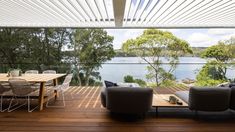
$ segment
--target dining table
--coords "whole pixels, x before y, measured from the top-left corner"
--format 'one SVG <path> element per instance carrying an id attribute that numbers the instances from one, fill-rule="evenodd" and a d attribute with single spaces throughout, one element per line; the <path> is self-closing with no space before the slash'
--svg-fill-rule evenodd
<path id="1" fill-rule="evenodd" d="M 0 83 L 5 82 L 7 83 L 10 78 L 17 78 L 24 79 L 30 83 L 39 83 L 39 95 L 37 96 L 38 98 L 39 107 L 39 111 L 41 111 L 43 110 L 43 106 L 44 104 L 47 100 L 47 98 L 51 98 L 49 96 L 45 96 L 46 86 L 45 87 L 46 82 L 53 80 L 53 84 L 54 86 L 58 85 L 58 79 L 66 75 L 67 74 L 23 74 L 20 76 L 14 77 L 7 75 L 9 74 L 2 73 L 4 74 L 0 74 Z M 58 94 L 56 90 L 54 90 L 54 94 L 51 96 L 55 97 L 55 99 L 57 98 Z"/>

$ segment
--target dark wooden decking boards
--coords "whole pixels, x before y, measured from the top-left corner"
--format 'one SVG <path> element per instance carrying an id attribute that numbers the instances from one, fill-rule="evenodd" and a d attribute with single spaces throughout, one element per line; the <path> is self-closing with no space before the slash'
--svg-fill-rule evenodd
<path id="1" fill-rule="evenodd" d="M 167 132 L 172 131 L 201 132 L 205 131 L 222 132 L 235 132 L 235 117 L 231 118 L 230 112 L 224 116 L 215 116 L 215 114 L 210 114 L 209 113 L 209 118 L 203 119 L 205 118 L 194 118 L 194 113 L 186 109 L 166 109 L 158 110 L 161 112 L 157 118 L 155 115 L 154 109 L 148 113 L 144 119 L 139 117 L 131 116 L 110 114 L 109 111 L 102 107 L 100 101 L 99 95 L 100 87 L 71 87 L 66 94 L 66 108 L 46 108 L 42 111 L 35 110 L 34 112 L 30 113 L 27 112 L 27 108 L 22 108 L 10 113 L 6 112 L 0 113 L 0 131 L 7 131 L 36 132 L 70 132 L 68 131 L 77 132 L 147 132 Z M 58 100 L 54 103 L 58 105 L 62 102 Z M 207 114 L 202 113 L 200 117 L 208 116 Z M 73 94 L 75 98 L 71 98 L 69 93 Z M 160 93 L 160 88 L 155 92 Z"/>

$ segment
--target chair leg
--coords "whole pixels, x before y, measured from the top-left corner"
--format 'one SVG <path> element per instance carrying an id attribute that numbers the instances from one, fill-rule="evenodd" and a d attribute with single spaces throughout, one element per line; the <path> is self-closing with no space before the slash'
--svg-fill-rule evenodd
<path id="1" fill-rule="evenodd" d="M 65 99 L 64 92 L 60 93 L 62 94 L 62 99 L 63 105 L 59 106 L 51 105 L 49 105 L 49 102 L 50 98 L 47 102 L 46 107 L 65 107 Z"/>
<path id="2" fill-rule="evenodd" d="M 1 106 L 0 111 L 3 112 L 4 112 L 3 109 L 3 97 L 1 95 Z"/>
<path id="3" fill-rule="evenodd" d="M 0 111 L 3 112 L 7 110 L 9 108 L 3 109 L 3 96 L 1 96 L 1 105 L 0 103 L 1 106 Z"/>
<path id="4" fill-rule="evenodd" d="M 17 106 L 18 107 L 16 107 L 12 109 L 10 108 L 16 106 L 18 103 L 18 100 L 16 100 L 17 102 L 17 103 L 12 106 L 11 106 L 14 99 L 18 99 L 17 98 L 16 96 L 13 97 L 12 98 L 9 105 L 8 110 L 8 112 L 11 112 L 27 104 L 27 101 L 24 101 L 26 102 L 22 104 Z M 27 97 L 26 98 L 27 100 Z"/>
<path id="5" fill-rule="evenodd" d="M 30 96 L 27 97 L 28 99 L 27 98 L 28 102 L 28 112 L 32 112 L 33 111 L 37 108 L 38 108 L 38 105 L 32 109 L 29 107 L 31 106 L 30 101 Z"/>

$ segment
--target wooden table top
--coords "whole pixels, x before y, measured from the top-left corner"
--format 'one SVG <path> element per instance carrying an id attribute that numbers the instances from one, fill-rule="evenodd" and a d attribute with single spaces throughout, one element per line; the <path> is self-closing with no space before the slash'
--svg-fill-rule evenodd
<path id="1" fill-rule="evenodd" d="M 59 78 L 66 75 L 67 74 L 22 74 L 22 76 L 16 77 L 13 78 L 19 78 L 27 80 L 29 82 L 45 82 Z M 0 82 L 8 82 L 9 79 L 14 77 L 7 77 L 7 74 L 0 74 Z"/>
<path id="2" fill-rule="evenodd" d="M 152 106 L 155 107 L 187 107 L 188 105 L 188 104 L 175 95 L 173 94 L 155 94 L 153 95 L 153 99 Z M 178 99 L 183 103 L 182 105 L 174 104 L 172 104 L 168 102 L 169 98 L 169 96 L 173 96 L 177 98 Z"/>

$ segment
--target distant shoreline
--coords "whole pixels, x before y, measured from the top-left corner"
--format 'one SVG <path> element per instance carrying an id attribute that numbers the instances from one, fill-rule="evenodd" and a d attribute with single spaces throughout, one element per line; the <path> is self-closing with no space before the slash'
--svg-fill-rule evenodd
<path id="1" fill-rule="evenodd" d="M 209 47 L 192 47 L 193 53 L 194 54 L 187 54 L 179 57 L 200 57 L 201 53 L 207 48 Z M 115 49 L 115 53 L 116 53 L 115 57 L 139 57 L 137 55 L 133 53 L 129 53 L 125 52 L 120 49 Z M 151 56 L 147 56 L 145 57 L 149 57 Z"/>

